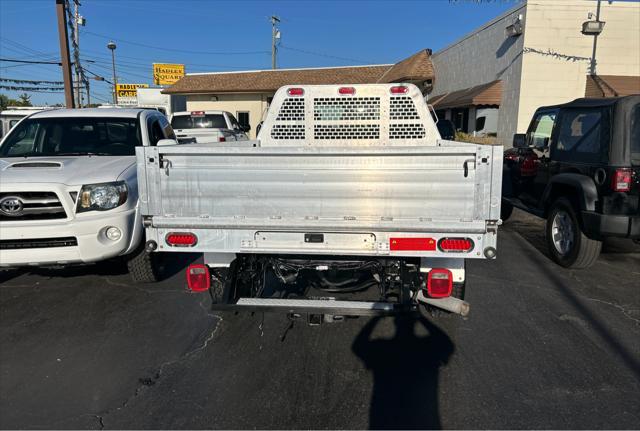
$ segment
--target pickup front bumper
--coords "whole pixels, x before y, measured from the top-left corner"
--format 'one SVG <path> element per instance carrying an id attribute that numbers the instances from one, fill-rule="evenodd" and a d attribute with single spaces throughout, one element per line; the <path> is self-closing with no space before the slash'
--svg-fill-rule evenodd
<path id="1" fill-rule="evenodd" d="M 607 237 L 616 237 L 636 239 L 640 239 L 640 216 L 629 216 L 605 215 L 588 211 L 581 211 L 584 234 L 590 238 L 597 239 L 601 239 Z"/>
<path id="2" fill-rule="evenodd" d="M 87 217 L 61 221 L 13 223 L 0 222 L 0 268 L 32 266 L 62 265 L 94 262 L 125 254 L 135 247 L 134 241 L 139 241 L 142 228 L 136 224 L 136 208 L 111 214 L 97 213 Z M 121 230 L 121 236 L 116 242 L 106 238 L 105 229 L 113 226 Z"/>

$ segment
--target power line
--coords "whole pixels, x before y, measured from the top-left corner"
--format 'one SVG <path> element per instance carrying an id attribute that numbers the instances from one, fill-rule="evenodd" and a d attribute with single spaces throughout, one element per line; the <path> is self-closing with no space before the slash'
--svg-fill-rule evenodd
<path id="1" fill-rule="evenodd" d="M 61 65 L 61 62 L 57 61 L 46 61 L 26 60 L 10 59 L 4 58 L 0 58 L 0 61 L 11 62 L 30 64 L 46 64 Z"/>
<path id="2" fill-rule="evenodd" d="M 4 85 L 0 85 L 0 89 L 5 89 L 13 91 L 34 91 L 38 92 L 55 91 L 64 91 L 64 87 L 32 87 L 16 86 Z"/>
<path id="3" fill-rule="evenodd" d="M 105 39 L 112 40 L 122 43 L 139 46 L 151 49 L 154 49 L 162 51 L 186 53 L 193 54 L 218 55 L 246 55 L 269 54 L 271 53 L 268 51 L 216 51 L 218 52 L 210 51 L 196 51 L 190 50 L 169 48 L 144 44 L 104 35 L 84 30 L 83 29 L 82 33 Z"/>
<path id="4" fill-rule="evenodd" d="M 312 55 L 328 58 L 341 60 L 344 61 L 354 62 L 364 64 L 374 64 L 375 62 L 343 57 L 317 52 L 296 48 L 291 47 L 282 45 L 280 45 L 280 48 L 291 51 Z"/>
<path id="5" fill-rule="evenodd" d="M 24 83 L 37 85 L 42 84 L 54 84 L 61 85 L 64 83 L 61 81 L 56 81 L 34 80 L 24 80 L 8 78 L 0 78 L 0 81 L 7 82 L 12 82 L 20 84 L 20 83 Z"/>

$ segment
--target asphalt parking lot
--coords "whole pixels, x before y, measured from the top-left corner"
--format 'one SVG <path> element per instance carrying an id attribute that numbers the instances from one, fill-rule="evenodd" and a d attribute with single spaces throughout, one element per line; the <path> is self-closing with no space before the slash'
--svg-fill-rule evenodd
<path id="1" fill-rule="evenodd" d="M 132 285 L 120 268 L 103 265 L 62 270 L 13 271 L 0 275 L 0 428 L 368 428 L 637 428 L 640 423 L 640 247 L 624 241 L 607 243 L 603 255 L 594 267 L 577 272 L 557 267 L 545 256 L 541 224 L 518 212 L 499 232 L 499 258 L 494 261 L 471 261 L 468 265 L 467 299 L 472 305 L 470 318 L 420 320 L 363 318 L 314 328 L 298 323 L 280 340 L 287 323 L 282 315 L 218 315 L 209 311 L 209 296 L 187 292 L 181 269 L 196 256 L 184 256 L 167 269 L 171 277 L 154 285 Z"/>

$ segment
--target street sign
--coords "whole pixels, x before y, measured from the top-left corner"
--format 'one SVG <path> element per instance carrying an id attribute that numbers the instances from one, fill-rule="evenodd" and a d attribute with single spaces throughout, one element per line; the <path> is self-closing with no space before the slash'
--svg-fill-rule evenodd
<path id="1" fill-rule="evenodd" d="M 118 104 L 127 105 L 137 105 L 137 88 L 147 88 L 150 86 L 147 84 L 116 84 L 116 90 L 117 94 Z"/>
<path id="2" fill-rule="evenodd" d="M 167 64 L 153 63 L 153 76 L 155 85 L 172 85 L 175 83 L 185 75 L 185 64 Z"/>

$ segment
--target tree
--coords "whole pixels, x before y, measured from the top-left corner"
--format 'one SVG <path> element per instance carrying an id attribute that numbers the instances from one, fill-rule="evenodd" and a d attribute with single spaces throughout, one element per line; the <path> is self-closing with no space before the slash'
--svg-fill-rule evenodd
<path id="1" fill-rule="evenodd" d="M 26 93 L 22 93 L 19 97 L 19 101 L 20 105 L 18 106 L 32 106 L 31 99 L 30 101 L 31 96 Z"/>
<path id="2" fill-rule="evenodd" d="M 4 110 L 10 106 L 32 106 L 30 98 L 31 96 L 25 93 L 24 93 L 19 96 L 19 100 L 9 98 L 9 97 L 3 94 L 0 94 L 0 110 Z"/>

